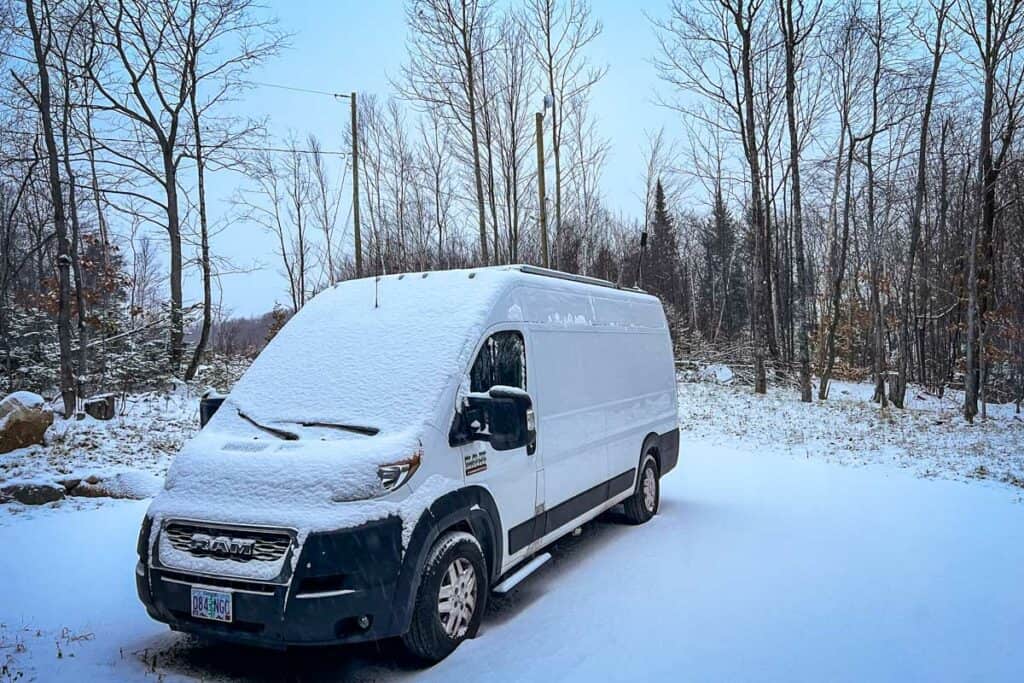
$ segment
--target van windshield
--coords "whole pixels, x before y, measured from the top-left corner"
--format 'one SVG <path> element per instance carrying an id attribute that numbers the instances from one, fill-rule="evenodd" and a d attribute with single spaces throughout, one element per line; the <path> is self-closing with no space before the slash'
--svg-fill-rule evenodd
<path id="1" fill-rule="evenodd" d="M 502 293 L 503 273 L 480 272 L 471 280 L 465 271 L 445 272 L 382 278 L 378 284 L 372 278 L 342 283 L 316 296 L 283 327 L 232 390 L 228 401 L 257 423 L 302 436 L 310 429 L 346 430 L 367 436 L 417 427 L 432 419 L 445 388 L 457 383 L 469 365 L 468 355 L 480 337 L 494 301 Z M 230 430 L 226 419 L 219 426 Z M 236 418 L 230 424 L 245 424 Z"/>

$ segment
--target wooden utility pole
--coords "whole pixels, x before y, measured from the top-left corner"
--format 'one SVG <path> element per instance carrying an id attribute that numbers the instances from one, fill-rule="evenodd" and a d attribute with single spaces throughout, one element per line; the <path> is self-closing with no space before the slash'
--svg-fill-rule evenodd
<path id="1" fill-rule="evenodd" d="M 351 119 L 352 153 L 353 220 L 354 232 L 355 266 L 357 279 L 362 277 L 362 251 L 359 206 L 359 182 L 358 167 L 357 96 L 356 92 L 350 92 Z"/>
<path id="2" fill-rule="evenodd" d="M 543 113 L 537 112 L 535 116 L 536 126 L 536 140 L 538 171 L 538 182 L 541 252 L 542 267 L 549 267 L 546 203 L 545 192 L 545 161 L 543 147 Z"/>

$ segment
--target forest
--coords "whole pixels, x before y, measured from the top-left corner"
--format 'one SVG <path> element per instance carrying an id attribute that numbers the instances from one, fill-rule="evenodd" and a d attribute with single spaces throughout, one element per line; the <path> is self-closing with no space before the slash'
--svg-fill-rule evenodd
<path id="1" fill-rule="evenodd" d="M 675 124 L 646 134 L 643 209 L 632 213 L 612 208 L 601 182 L 613 144 L 591 102 L 616 57 L 595 50 L 603 19 L 586 0 L 406 0 L 405 64 L 384 93 L 317 93 L 352 100 L 343 136 L 353 148 L 333 151 L 311 134 L 274 138 L 263 120 L 240 117 L 230 103 L 259 80 L 260 68 L 296 47 L 270 8 L 251 0 L 1 0 L 0 22 L 0 392 L 29 389 L 56 399 L 69 417 L 87 396 L 195 380 L 216 358 L 250 356 L 316 292 L 342 279 L 404 272 L 527 262 L 641 287 L 663 298 L 680 362 L 727 362 L 759 394 L 778 382 L 798 386 L 804 401 L 827 400 L 831 378 L 870 380 L 878 405 L 904 407 L 908 391 L 963 391 L 963 418 L 985 417 L 986 404 L 1024 400 L 1024 13 L 1024 0 L 776 0 L 669 0 L 649 17 L 649 64 L 662 86 L 647 106 L 671 110 Z M 228 221 L 249 223 L 273 236 L 285 303 L 259 319 L 235 320 L 218 303 L 221 278 L 244 267 L 210 245 Z M 212 217 L 208 189 L 213 181 L 233 186 L 230 217 Z M 184 282 L 199 283 L 197 300 L 186 297 Z"/>

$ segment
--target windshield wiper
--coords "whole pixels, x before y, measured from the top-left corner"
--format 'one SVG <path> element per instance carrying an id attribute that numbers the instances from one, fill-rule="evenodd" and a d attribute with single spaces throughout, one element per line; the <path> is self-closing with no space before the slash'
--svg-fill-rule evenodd
<path id="1" fill-rule="evenodd" d="M 285 440 L 298 440 L 299 436 L 293 432 L 286 430 L 265 425 L 258 422 L 240 409 L 236 408 L 237 413 L 240 417 L 259 429 Z"/>
<path id="2" fill-rule="evenodd" d="M 297 424 L 306 427 L 311 427 L 332 428 L 364 435 L 369 436 L 373 436 L 379 433 L 379 429 L 372 427 L 339 423 L 335 423 L 315 421 L 298 421 Z"/>

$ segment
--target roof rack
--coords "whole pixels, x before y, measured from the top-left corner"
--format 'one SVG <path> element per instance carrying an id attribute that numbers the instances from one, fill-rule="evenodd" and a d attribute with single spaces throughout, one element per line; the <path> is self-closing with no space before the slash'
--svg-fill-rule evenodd
<path id="1" fill-rule="evenodd" d="M 607 280 L 583 275 L 579 275 L 542 267 L 524 264 L 517 264 L 506 267 L 511 270 L 517 270 L 523 273 L 542 276 L 593 285 L 628 291 L 641 292 L 646 291 L 636 287 L 625 287 Z"/>

